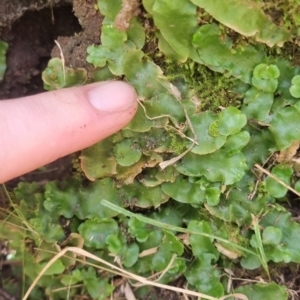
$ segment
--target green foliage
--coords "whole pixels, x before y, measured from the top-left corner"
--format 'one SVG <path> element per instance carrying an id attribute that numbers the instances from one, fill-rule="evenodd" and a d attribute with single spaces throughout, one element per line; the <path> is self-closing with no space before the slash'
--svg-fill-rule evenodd
<path id="1" fill-rule="evenodd" d="M 297 75 L 293 77 L 292 81 L 292 85 L 289 90 L 292 96 L 296 98 L 300 98 L 300 75 Z"/>
<path id="2" fill-rule="evenodd" d="M 1 231 L 1 235 L 8 239 L 12 223 L 24 229 L 15 238 L 13 246 L 18 249 L 16 258 L 24 256 L 29 266 L 25 272 L 32 280 L 38 271 L 33 266 L 37 263 L 45 264 L 52 255 L 39 249 L 36 261 L 22 247 L 25 237 L 37 244 L 44 243 L 42 249 L 56 249 L 58 243 L 62 247 L 75 244 L 108 261 L 120 263 L 124 269 L 145 277 L 161 272 L 158 282 L 169 283 L 183 275 L 191 288 L 207 295 L 220 298 L 227 292 L 239 292 L 248 296 L 249 300 L 271 298 L 288 299 L 286 288 L 269 280 L 269 262 L 276 271 L 277 263 L 300 262 L 300 228 L 286 208 L 279 205 L 289 197 L 286 187 L 272 177 L 261 174 L 255 168 L 256 164 L 262 165 L 280 181 L 299 190 L 298 174 L 289 162 L 281 163 L 276 161 L 275 151 L 287 149 L 300 139 L 300 85 L 299 81 L 300 67 L 289 61 L 290 44 L 283 44 L 297 35 L 286 26 L 277 27 L 263 10 L 266 2 L 237 0 L 223 1 L 182 0 L 175 2 L 164 0 L 143 0 L 141 5 L 147 12 L 131 18 L 128 30 L 120 31 L 113 24 L 125 1 L 98 0 L 98 7 L 104 18 L 101 28 L 101 43 L 87 47 L 87 62 L 94 66 L 89 81 L 121 78 L 133 85 L 137 92 L 140 106 L 134 119 L 121 131 L 81 152 L 80 166 L 87 179 L 75 178 L 60 182 L 50 182 L 43 186 L 36 184 L 21 184 L 15 189 L 13 202 L 14 214 L 9 216 Z M 102 278 L 100 272 L 84 263 L 63 257 L 55 264 L 46 277 L 39 282 L 39 286 L 54 289 L 83 283 L 84 287 L 71 289 L 73 294 L 86 292 L 94 299 L 107 299 L 114 289 L 111 278 Z M 53 58 L 42 75 L 47 90 L 83 84 L 87 81 L 87 70 L 76 70 L 64 65 L 62 60 Z M 231 291 L 222 275 L 229 267 L 234 271 L 236 266 L 248 270 L 265 269 L 261 274 L 266 284 L 248 284 Z M 293 26 L 300 25 L 295 14 L 284 6 L 283 13 L 286 22 L 286 16 L 293 14 Z M 274 8 L 283 7 L 282 1 L 274 1 Z M 65 293 L 56 299 L 67 299 Z"/>
<path id="3" fill-rule="evenodd" d="M 73 86 L 82 85 L 87 81 L 87 71 L 84 69 L 79 69 L 75 70 L 64 65 L 64 61 L 58 58 L 52 58 L 48 63 L 47 68 L 43 71 L 42 76 L 43 82 L 44 80 L 44 85 L 45 89 L 49 90 L 60 89 L 65 87 L 69 87 Z"/>
<path id="4" fill-rule="evenodd" d="M 225 2 L 221 0 L 212 1 L 198 0 L 192 0 L 193 3 L 204 9 L 218 21 L 223 24 L 241 34 L 244 36 L 254 36 L 257 41 L 265 43 L 271 47 L 277 44 L 280 46 L 291 38 L 291 34 L 282 28 L 275 26 L 259 7 L 255 2 L 249 2 L 245 0 L 231 0 Z"/>
<path id="5" fill-rule="evenodd" d="M 6 62 L 6 53 L 8 49 L 8 44 L 6 42 L 0 41 L 0 82 L 3 79 L 6 68 L 7 67 Z"/>
<path id="6" fill-rule="evenodd" d="M 280 286 L 273 282 L 272 282 L 268 284 L 256 283 L 258 284 L 256 284 L 244 286 L 239 287 L 236 291 L 237 292 L 244 294 L 250 299 L 265 300 L 271 300 L 275 298 L 279 300 L 283 300 L 287 299 L 288 295 L 288 293 L 284 286 Z"/>

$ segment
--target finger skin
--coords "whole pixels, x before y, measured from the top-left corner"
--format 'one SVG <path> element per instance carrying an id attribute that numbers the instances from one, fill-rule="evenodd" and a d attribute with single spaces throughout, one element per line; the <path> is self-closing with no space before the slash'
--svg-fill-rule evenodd
<path id="1" fill-rule="evenodd" d="M 49 163 L 59 158 L 90 146 L 116 132 L 128 124 L 133 117 L 137 109 L 136 93 L 132 87 L 125 83 L 116 81 L 95 84 L 49 92 L 33 96 L 17 99 L 0 101 L 0 182 L 4 182 Z M 100 108 L 102 99 L 112 101 L 120 106 L 112 111 L 107 110 L 107 101 L 103 101 L 104 111 L 97 109 L 88 101 L 88 97 L 95 88 L 100 98 Z"/>

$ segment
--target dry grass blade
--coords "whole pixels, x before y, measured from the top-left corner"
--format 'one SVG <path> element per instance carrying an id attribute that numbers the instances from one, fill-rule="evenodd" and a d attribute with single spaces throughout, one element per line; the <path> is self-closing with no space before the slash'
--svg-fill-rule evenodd
<path id="1" fill-rule="evenodd" d="M 205 294 L 176 287 L 166 285 L 155 282 L 150 281 L 142 277 L 122 269 L 82 249 L 75 247 L 67 247 L 60 252 L 55 255 L 45 266 L 31 285 L 24 296 L 22 300 L 26 300 L 40 279 L 53 263 L 70 251 L 79 255 L 88 257 L 105 265 L 111 267 L 109 268 L 114 269 L 130 278 L 131 280 L 135 280 L 144 284 L 160 288 L 174 291 L 180 293 L 207 299 L 210 300 L 223 300 L 229 297 L 235 297 L 242 300 L 249 300 L 246 296 L 242 294 L 233 294 L 224 296 L 220 298 L 216 298 Z"/>
<path id="2" fill-rule="evenodd" d="M 296 190 L 289 186 L 281 180 L 272 174 L 268 171 L 261 167 L 261 166 L 257 164 L 253 165 L 259 170 L 267 175 L 286 188 L 295 194 L 300 197 L 300 193 L 296 191 Z"/>

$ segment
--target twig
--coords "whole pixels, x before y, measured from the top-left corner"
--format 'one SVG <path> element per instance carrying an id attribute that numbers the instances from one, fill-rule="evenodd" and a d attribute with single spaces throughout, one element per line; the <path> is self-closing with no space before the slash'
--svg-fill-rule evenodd
<path id="1" fill-rule="evenodd" d="M 88 257 L 114 269 L 118 270 L 121 273 L 131 277 L 132 279 L 148 285 L 156 286 L 157 287 L 175 291 L 176 292 L 182 293 L 194 296 L 201 297 L 211 300 L 223 300 L 229 297 L 236 297 L 243 300 L 249 300 L 246 296 L 242 294 L 233 294 L 224 296 L 219 299 L 205 294 L 201 293 L 172 286 L 170 286 L 154 282 L 149 281 L 143 277 L 139 276 L 127 271 L 120 268 L 80 248 L 74 247 L 67 247 L 60 252 L 55 255 L 45 266 L 41 271 L 29 288 L 24 296 L 22 300 L 26 300 L 27 299 L 39 280 L 53 263 L 63 256 L 69 251 L 84 256 Z"/>
<path id="2" fill-rule="evenodd" d="M 300 193 L 296 191 L 296 190 L 289 186 L 281 180 L 272 174 L 268 171 L 261 167 L 261 166 L 257 164 L 253 165 L 259 170 L 267 175 L 286 188 L 295 194 L 300 197 Z"/>

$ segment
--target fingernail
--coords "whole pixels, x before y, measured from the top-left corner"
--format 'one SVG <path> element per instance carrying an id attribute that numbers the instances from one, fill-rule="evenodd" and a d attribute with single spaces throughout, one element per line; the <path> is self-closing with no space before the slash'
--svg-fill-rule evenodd
<path id="1" fill-rule="evenodd" d="M 88 99 L 92 106 L 93 106 L 98 110 L 108 112 L 116 112 L 128 109 L 136 104 L 136 100 L 137 96 L 133 88 L 129 85 L 123 82 L 119 81 L 112 81 L 110 82 L 105 82 L 100 85 L 93 88 L 87 92 Z"/>

